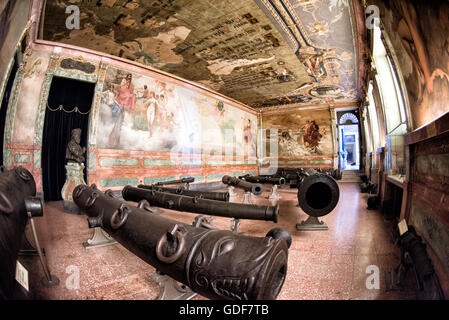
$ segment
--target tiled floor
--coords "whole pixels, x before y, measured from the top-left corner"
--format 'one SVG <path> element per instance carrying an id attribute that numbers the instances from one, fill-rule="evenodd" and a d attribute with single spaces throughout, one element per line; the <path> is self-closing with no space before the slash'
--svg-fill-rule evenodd
<path id="1" fill-rule="evenodd" d="M 392 242 L 390 234 L 391 222 L 384 221 L 379 211 L 366 210 L 366 199 L 369 195 L 360 193 L 358 183 L 340 183 L 340 200 L 335 210 L 330 214 L 322 218 L 330 228 L 326 231 L 296 231 L 295 224 L 308 217 L 297 207 L 296 189 L 280 189 L 280 217 L 278 223 L 242 220 L 239 231 L 256 236 L 263 236 L 273 227 L 283 227 L 291 233 L 293 240 L 289 253 L 287 277 L 279 296 L 279 300 L 326 299 L 415 299 L 413 278 L 409 282 L 405 291 L 386 291 L 384 271 L 395 267 L 399 262 L 399 251 Z M 46 203 L 44 217 L 36 218 L 36 222 L 42 243 L 45 248 L 51 272 L 60 279 L 60 285 L 47 289 L 39 283 L 43 273 L 37 257 L 21 257 L 20 260 L 30 272 L 30 285 L 36 299 L 155 299 L 159 291 L 159 286 L 150 279 L 156 270 L 118 244 L 106 247 L 86 250 L 81 244 L 92 236 L 92 230 L 87 227 L 86 217 L 64 213 L 61 202 Z M 380 289 L 367 289 L 366 282 L 371 273 L 367 273 L 367 266 L 378 266 L 380 273 Z M 162 215 L 190 224 L 196 215 L 165 210 Z M 230 219 L 216 217 L 213 224 L 220 228 L 229 229 Z M 269 205 L 270 201 L 265 198 L 268 194 L 268 184 L 262 198 L 253 196 L 252 202 Z M 79 270 L 79 288 L 70 289 L 74 282 L 75 270 Z M 238 196 L 230 200 L 236 202 L 242 202 L 241 190 Z"/>

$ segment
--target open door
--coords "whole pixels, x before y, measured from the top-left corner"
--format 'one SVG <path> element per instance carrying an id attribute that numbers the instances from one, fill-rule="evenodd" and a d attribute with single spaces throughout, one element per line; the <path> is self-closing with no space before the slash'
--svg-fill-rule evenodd
<path id="1" fill-rule="evenodd" d="M 338 129 L 339 137 L 339 144 L 340 164 L 341 170 L 360 170 L 360 160 L 359 125 L 358 116 L 351 112 L 344 113 L 344 112 L 339 118 L 339 131 Z"/>
<path id="2" fill-rule="evenodd" d="M 62 200 L 61 191 L 66 179 L 65 164 L 66 166 L 66 148 L 71 136 L 71 131 L 76 128 L 81 128 L 81 141 L 80 145 L 87 148 L 88 138 L 89 115 L 93 99 L 95 88 L 95 84 L 76 80 L 58 77 L 54 77 L 50 88 L 45 117 L 42 144 L 42 183 L 45 201 L 55 201 Z M 87 183 L 87 169 L 84 170 L 84 178 Z"/>

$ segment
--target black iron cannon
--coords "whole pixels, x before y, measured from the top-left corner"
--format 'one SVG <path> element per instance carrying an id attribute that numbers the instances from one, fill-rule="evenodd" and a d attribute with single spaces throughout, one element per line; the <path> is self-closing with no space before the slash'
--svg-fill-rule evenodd
<path id="1" fill-rule="evenodd" d="M 278 205 L 274 206 L 270 206 L 246 204 L 219 201 L 187 196 L 164 192 L 159 192 L 155 190 L 148 190 L 140 188 L 136 188 L 131 186 L 125 186 L 122 191 L 123 200 L 138 202 L 142 200 L 147 200 L 151 206 L 161 207 L 163 208 L 187 212 L 242 219 L 264 220 L 277 222 L 279 211 Z"/>
<path id="2" fill-rule="evenodd" d="M 11 299 L 14 288 L 16 267 L 16 263 L 24 234 L 26 225 L 28 220 L 27 210 L 25 204 L 25 198 L 36 195 L 36 185 L 32 175 L 28 170 L 20 166 L 7 171 L 3 166 L 0 169 L 0 300 Z"/>
<path id="3" fill-rule="evenodd" d="M 196 227 L 178 222 L 130 205 L 113 197 L 111 193 L 105 194 L 98 190 L 84 185 L 79 185 L 74 189 L 73 196 L 74 201 L 88 217 L 89 227 L 101 227 L 126 248 L 161 272 L 184 284 L 194 291 L 210 299 L 237 300 L 275 299 L 283 286 L 287 271 L 288 248 L 285 240 L 273 237 L 254 237 L 230 231 Z"/>
<path id="4" fill-rule="evenodd" d="M 246 192 L 250 192 L 255 195 L 259 195 L 262 194 L 263 190 L 263 186 L 261 184 L 257 183 L 251 183 L 244 180 L 242 180 L 238 178 L 226 175 L 222 177 L 222 182 L 227 185 L 235 187 L 241 189 L 245 190 Z"/>
<path id="5" fill-rule="evenodd" d="M 330 176 L 326 174 L 318 172 L 312 168 L 298 169 L 298 199 L 299 205 L 305 213 L 313 217 L 320 217 L 326 215 L 332 211 L 338 203 L 339 197 L 339 188 L 337 182 Z"/>
<path id="6" fill-rule="evenodd" d="M 245 176 L 240 176 L 239 178 L 251 183 L 271 184 L 274 185 L 284 185 L 286 181 L 285 178 L 281 177 L 265 176 L 259 176 L 243 175 Z"/>
<path id="7" fill-rule="evenodd" d="M 155 185 L 159 186 L 166 185 L 179 184 L 186 183 L 190 183 L 194 182 L 195 178 L 193 177 L 185 177 L 187 178 L 176 179 L 178 180 L 173 180 L 163 181 L 155 183 Z"/>
<path id="8" fill-rule="evenodd" d="M 282 177 L 286 180 L 285 182 L 290 184 L 290 188 L 297 188 L 302 178 L 304 168 L 303 168 L 278 167 L 276 173 L 269 177 L 278 177 L 276 178 Z M 335 179 L 341 179 L 341 173 L 339 177 L 339 170 L 331 169 L 319 169 L 321 168 L 316 169 L 306 168 L 313 170 L 317 173 L 325 174 Z"/>
<path id="9" fill-rule="evenodd" d="M 164 192 L 177 194 L 194 197 L 198 197 L 200 198 L 221 201 L 229 201 L 230 196 L 228 192 L 216 192 L 196 190 L 189 190 L 182 186 L 175 188 L 170 188 L 162 187 L 155 185 L 144 185 L 142 184 L 137 186 L 140 188 L 150 190 L 154 190 L 160 192 Z"/>

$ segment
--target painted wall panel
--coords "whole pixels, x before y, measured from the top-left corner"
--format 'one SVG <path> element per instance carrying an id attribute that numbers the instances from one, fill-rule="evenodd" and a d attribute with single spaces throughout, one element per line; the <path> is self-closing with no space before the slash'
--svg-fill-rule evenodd
<path id="1" fill-rule="evenodd" d="M 322 110 L 301 110 L 284 113 L 262 115 L 262 119 L 263 129 L 277 129 L 277 143 L 278 157 L 288 165 L 323 166 L 332 166 L 333 160 L 333 144 L 331 127 L 332 123 L 329 108 Z M 267 154 L 271 156 L 276 156 L 269 153 L 270 145 L 267 141 Z"/>
<path id="2" fill-rule="evenodd" d="M 449 33 L 449 2 L 442 0 L 429 1 L 415 0 L 391 0 L 383 1 L 373 0 L 368 2 L 378 5 L 381 10 L 380 17 L 398 62 L 398 67 L 404 79 L 412 117 L 414 128 L 420 127 L 442 115 L 449 110 L 449 53 L 447 37 Z"/>

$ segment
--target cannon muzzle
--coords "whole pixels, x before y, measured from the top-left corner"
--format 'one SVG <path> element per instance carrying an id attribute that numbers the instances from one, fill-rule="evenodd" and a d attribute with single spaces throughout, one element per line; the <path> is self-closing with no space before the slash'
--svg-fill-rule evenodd
<path id="1" fill-rule="evenodd" d="M 247 192 L 251 192 L 255 195 L 259 195 L 263 193 L 263 187 L 261 184 L 257 183 L 251 183 L 244 180 L 242 180 L 238 178 L 226 175 L 222 177 L 222 182 L 227 185 L 233 186 L 244 190 Z"/>
<path id="2" fill-rule="evenodd" d="M 73 192 L 74 201 L 89 218 L 90 226 L 101 226 L 114 239 L 137 256 L 161 272 L 182 283 L 206 298 L 224 300 L 271 300 L 276 298 L 280 291 L 286 278 L 288 257 L 288 249 L 285 237 L 278 236 L 254 237 L 226 230 L 221 230 L 189 225 L 154 214 L 144 209 L 138 208 L 86 185 L 78 185 Z"/>
<path id="3" fill-rule="evenodd" d="M 332 211 L 338 203 L 339 197 L 339 188 L 337 182 L 330 176 L 326 174 L 318 173 L 309 170 L 307 174 L 303 175 L 302 180 L 298 185 L 298 199 L 299 205 L 304 212 L 309 215 L 315 217 L 320 217 L 326 215 Z"/>

